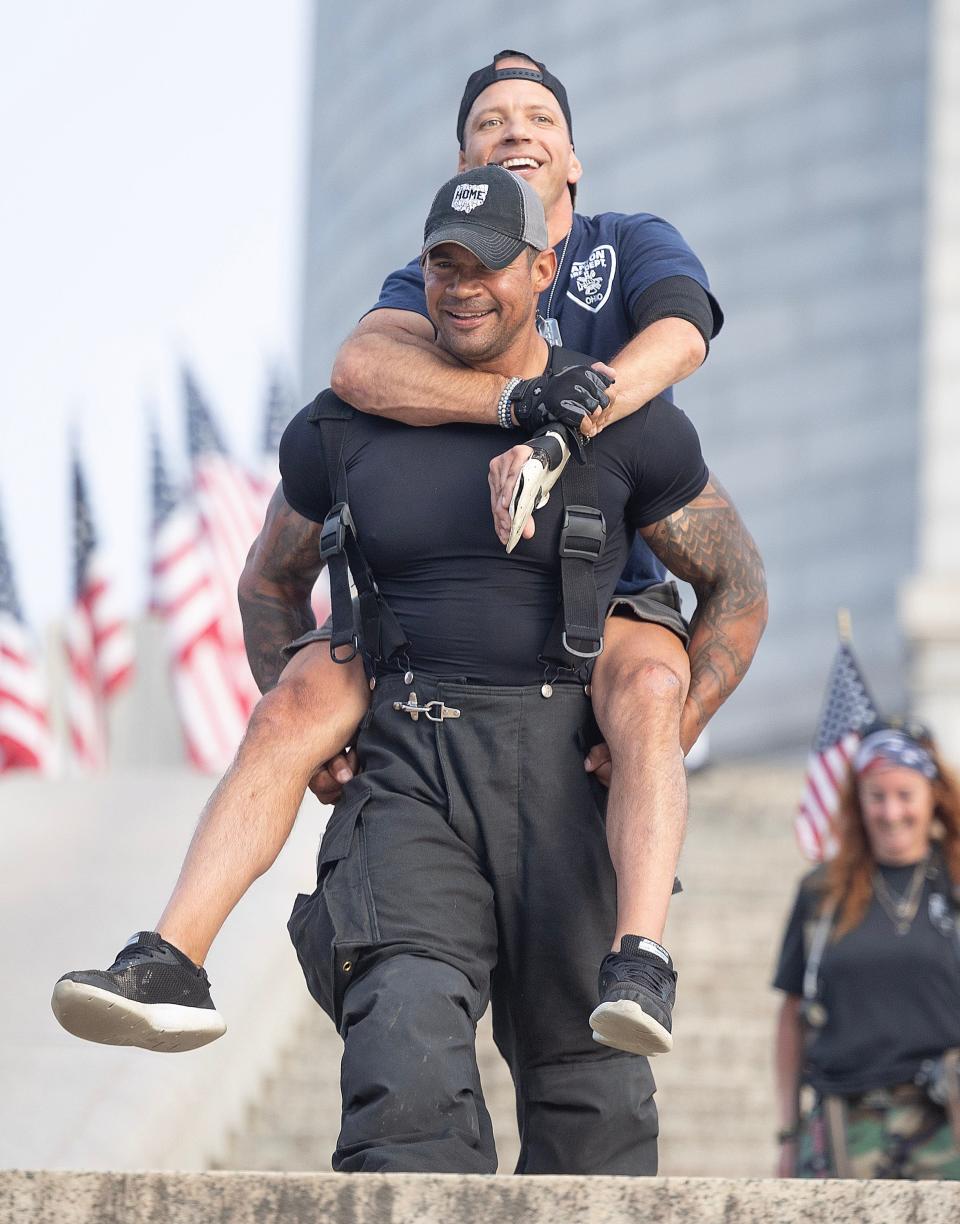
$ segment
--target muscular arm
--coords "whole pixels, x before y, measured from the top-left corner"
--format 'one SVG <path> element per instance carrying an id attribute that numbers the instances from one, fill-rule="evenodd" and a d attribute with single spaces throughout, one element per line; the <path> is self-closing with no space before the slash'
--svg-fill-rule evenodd
<path id="1" fill-rule="evenodd" d="M 673 573 L 693 585 L 699 603 L 692 622 L 689 649 L 691 682 L 681 716 L 681 745 L 686 753 L 711 717 L 743 679 L 766 624 L 767 603 L 764 567 L 754 542 L 720 483 L 712 475 L 702 493 L 681 509 L 640 532 L 654 552 Z"/>
<path id="2" fill-rule="evenodd" d="M 331 374 L 331 387 L 340 397 L 363 412 L 385 416 L 413 426 L 435 426 L 457 421 L 497 425 L 496 405 L 507 380 L 504 376 L 469 370 L 435 343 L 431 322 L 412 310 L 378 309 L 364 317 L 340 347 Z"/>
<path id="3" fill-rule="evenodd" d="M 284 664 L 280 654 L 281 648 L 316 625 L 310 602 L 312 589 L 322 567 L 319 550 L 320 525 L 305 518 L 293 510 L 283 497 L 282 487 L 278 486 L 271 498 L 263 528 L 252 546 L 239 582 L 238 592 L 247 656 L 252 672 L 261 692 L 266 692 L 276 684 Z"/>
<path id="4" fill-rule="evenodd" d="M 683 380 L 700 367 L 706 357 L 706 345 L 702 336 L 695 326 L 684 319 L 670 317 L 658 320 L 633 337 L 610 361 L 617 374 L 617 396 L 615 401 L 599 415 L 595 423 L 601 429 L 634 412 L 669 387 Z"/>

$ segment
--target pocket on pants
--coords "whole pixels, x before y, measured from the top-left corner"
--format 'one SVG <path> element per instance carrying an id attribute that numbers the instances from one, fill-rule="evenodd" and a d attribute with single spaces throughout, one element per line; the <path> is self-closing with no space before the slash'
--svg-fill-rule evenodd
<path id="1" fill-rule="evenodd" d="M 358 783 L 335 809 L 321 841 L 317 863 L 318 884 L 312 895 L 297 895 L 288 925 L 288 930 L 312 996 L 339 1027 L 343 996 L 362 952 L 378 942 L 380 937 L 374 902 L 367 869 L 366 835 L 363 823 L 363 810 L 370 798 L 370 791 Z"/>

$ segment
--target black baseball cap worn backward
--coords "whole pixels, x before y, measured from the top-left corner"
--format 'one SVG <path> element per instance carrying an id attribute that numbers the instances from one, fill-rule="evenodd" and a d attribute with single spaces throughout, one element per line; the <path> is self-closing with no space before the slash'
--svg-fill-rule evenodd
<path id="1" fill-rule="evenodd" d="M 425 224 L 421 260 L 435 247 L 445 243 L 454 243 L 467 249 L 487 267 L 496 270 L 507 268 L 528 246 L 539 252 L 548 249 L 549 243 L 543 206 L 538 194 L 524 179 L 496 165 L 486 165 L 460 173 L 442 186 L 435 197 Z"/>
<path id="2" fill-rule="evenodd" d="M 573 141 L 572 120 L 566 91 L 562 83 L 546 69 L 545 65 L 524 52 L 507 49 L 499 52 L 495 55 L 492 63 L 472 73 L 467 82 L 461 102 L 457 120 L 457 136 L 461 151 L 464 147 L 464 136 L 467 117 L 478 96 L 487 88 L 498 81 L 511 79 L 528 80 L 541 85 L 554 95 L 566 121 L 572 145 Z M 497 68 L 498 61 L 511 57 L 524 58 L 537 68 L 519 67 Z"/>

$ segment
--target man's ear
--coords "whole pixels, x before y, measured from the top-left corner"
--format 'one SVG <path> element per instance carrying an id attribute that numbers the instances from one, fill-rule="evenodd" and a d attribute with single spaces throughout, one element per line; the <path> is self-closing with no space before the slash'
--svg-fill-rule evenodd
<path id="1" fill-rule="evenodd" d="M 583 173 L 583 168 L 578 158 L 574 152 L 571 152 L 570 164 L 568 169 L 567 180 L 568 185 L 574 185 L 579 181 Z"/>
<path id="2" fill-rule="evenodd" d="M 458 155 L 457 173 L 461 173 L 469 168 L 466 162 L 464 149 L 460 148 Z"/>
<path id="3" fill-rule="evenodd" d="M 557 261 L 555 252 L 551 247 L 536 254 L 531 266 L 531 280 L 532 286 L 538 294 L 553 283 L 557 270 Z"/>

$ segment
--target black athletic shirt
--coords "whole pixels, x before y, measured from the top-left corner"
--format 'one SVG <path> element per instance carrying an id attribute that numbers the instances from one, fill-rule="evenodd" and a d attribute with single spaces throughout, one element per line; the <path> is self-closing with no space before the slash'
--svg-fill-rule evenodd
<path id="1" fill-rule="evenodd" d="M 558 551 L 563 502 L 558 485 L 536 517 L 534 539 L 521 541 L 509 557 L 494 532 L 487 478 L 489 461 L 523 438 L 495 427 L 454 424 L 420 429 L 359 412 L 349 423 L 344 448 L 349 503 L 359 541 L 381 591 L 409 637 L 413 666 L 434 675 L 463 677 L 487 685 L 539 684 L 544 667 L 537 662 L 558 608 L 560 568 Z M 596 456 L 599 500 L 607 525 L 607 544 L 596 568 L 601 607 L 605 606 L 623 567 L 633 530 L 659 521 L 699 495 L 709 478 L 696 432 L 683 412 L 659 397 L 591 442 Z M 303 409 L 289 424 L 279 446 L 284 499 L 302 516 L 321 523 L 333 503 L 319 429 Z M 589 360 L 567 350 L 552 350 L 567 365 Z"/>
<path id="2" fill-rule="evenodd" d="M 804 1079 L 823 1093 L 852 1095 L 911 1081 L 924 1060 L 960 1044 L 960 957 L 955 933 L 942 931 L 931 919 L 931 895 L 941 899 L 933 904 L 935 915 L 944 899 L 941 884 L 927 879 L 915 919 L 906 935 L 897 935 L 891 920 L 874 896 L 861 924 L 827 946 L 821 962 L 819 996 L 828 1014 L 825 1027 L 815 1030 L 807 1051 Z M 823 867 L 804 877 L 786 930 L 773 986 L 793 995 L 802 995 L 806 958 L 816 921 Z M 883 875 L 894 895 L 906 895 L 913 867 L 882 867 Z"/>

